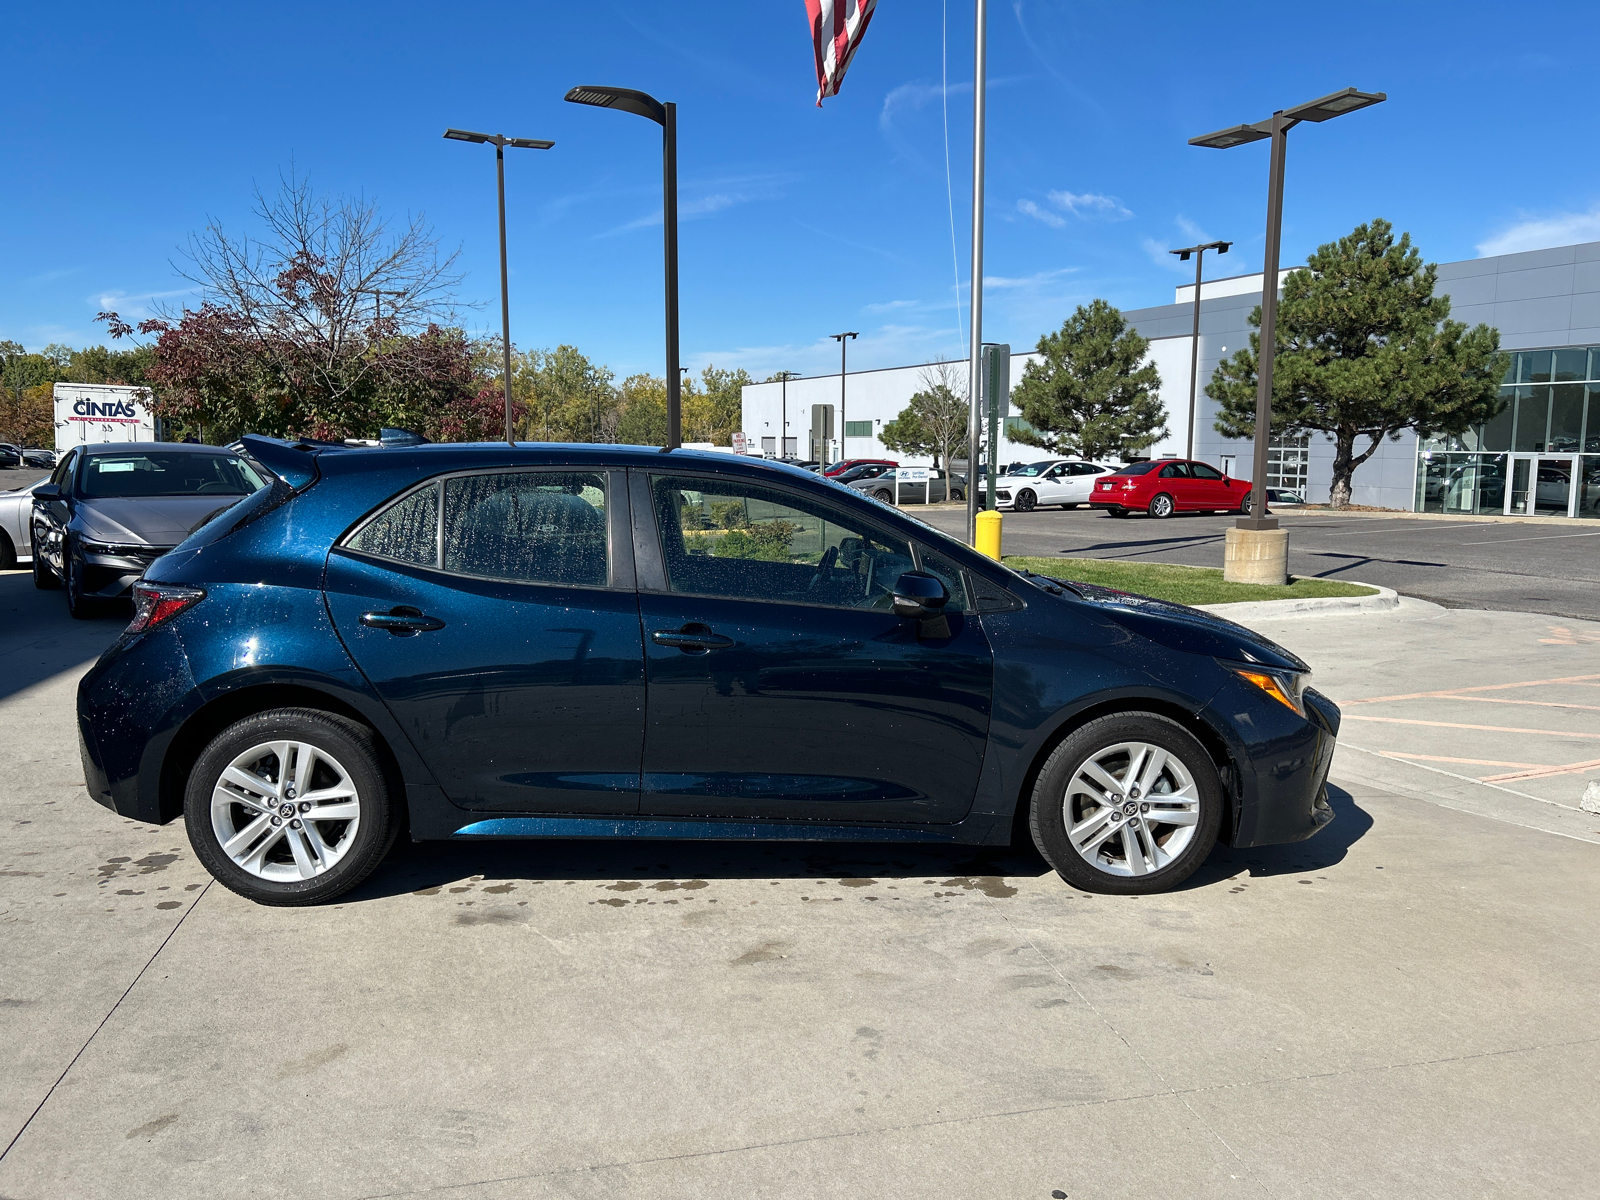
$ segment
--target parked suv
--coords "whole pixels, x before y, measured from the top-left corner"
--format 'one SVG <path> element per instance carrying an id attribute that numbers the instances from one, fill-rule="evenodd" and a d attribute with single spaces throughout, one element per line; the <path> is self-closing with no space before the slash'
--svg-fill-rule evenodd
<path id="1" fill-rule="evenodd" d="M 342 894 L 375 868 L 402 827 L 415 839 L 624 837 L 1000 845 L 1029 834 L 1060 875 L 1083 889 L 1140 894 L 1174 887 L 1200 865 L 1218 839 L 1239 847 L 1309 838 L 1332 817 L 1323 789 L 1340 714 L 1307 684 L 1307 664 L 1251 631 L 1183 606 L 1015 572 L 863 494 L 799 470 L 716 453 L 624 447 L 496 444 L 347 449 L 245 437 L 244 450 L 276 476 L 152 564 L 137 588 L 134 621 L 80 682 L 77 713 L 89 795 L 122 815 L 157 824 L 183 817 L 197 856 L 223 885 L 264 904 L 308 904 Z"/>
<path id="2" fill-rule="evenodd" d="M 1184 459 L 1162 459 L 1133 464 L 1096 479 L 1090 501 L 1091 508 L 1106 510 L 1111 517 L 1126 517 L 1130 511 L 1144 511 L 1154 518 L 1167 518 L 1178 512 L 1250 512 L 1252 484 L 1228 476 L 1207 463 Z"/>

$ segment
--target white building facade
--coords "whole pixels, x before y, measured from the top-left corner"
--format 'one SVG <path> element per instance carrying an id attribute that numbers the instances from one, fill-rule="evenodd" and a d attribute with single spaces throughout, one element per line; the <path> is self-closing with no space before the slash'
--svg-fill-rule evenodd
<path id="1" fill-rule="evenodd" d="M 1420 440 L 1411 432 L 1381 446 L 1354 473 L 1352 503 L 1380 508 L 1467 514 L 1492 513 L 1600 518 L 1600 242 L 1441 264 L 1437 290 L 1452 299 L 1452 319 L 1495 326 L 1512 358 L 1502 390 L 1509 403 L 1498 418 L 1459 437 Z M 933 378 L 928 365 L 850 372 L 845 379 L 843 449 L 839 448 L 840 375 L 790 379 L 786 388 L 775 382 L 745 387 L 742 417 L 751 451 L 820 459 L 890 457 L 915 466 L 929 460 L 889 453 L 878 435 Z M 1202 285 L 1193 456 L 1247 479 L 1252 471 L 1252 445 L 1215 432 L 1216 405 L 1203 391 L 1220 361 L 1249 344 L 1249 317 L 1260 300 L 1260 273 L 1206 282 Z M 1140 457 L 1182 456 L 1188 441 L 1194 286 L 1178 286 L 1173 304 L 1124 312 L 1131 326 L 1149 339 L 1168 416 L 1168 434 Z M 1273 441 L 1267 485 L 1300 491 L 1310 503 L 1327 502 L 1331 484 L 1333 441 L 1321 434 Z M 1002 435 L 997 462 L 1034 461 L 1044 452 Z M 945 364 L 959 390 L 965 392 L 966 363 Z M 1012 353 L 1013 388 L 1032 355 Z M 777 437 L 786 419 L 788 442 L 780 448 Z"/>

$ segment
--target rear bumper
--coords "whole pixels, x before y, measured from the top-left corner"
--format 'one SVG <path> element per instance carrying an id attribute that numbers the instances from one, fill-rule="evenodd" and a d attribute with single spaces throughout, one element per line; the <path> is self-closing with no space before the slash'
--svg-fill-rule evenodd
<path id="1" fill-rule="evenodd" d="M 1109 510 L 1114 509 L 1142 511 L 1148 506 L 1144 503 L 1135 499 L 1117 500 L 1104 500 L 1097 495 L 1087 503 L 1091 509 Z"/>

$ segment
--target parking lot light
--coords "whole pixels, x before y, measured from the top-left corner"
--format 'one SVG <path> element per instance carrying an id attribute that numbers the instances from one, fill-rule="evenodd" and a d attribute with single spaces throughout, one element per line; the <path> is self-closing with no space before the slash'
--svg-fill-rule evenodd
<path id="1" fill-rule="evenodd" d="M 1178 256 L 1180 261 L 1188 261 L 1192 254 L 1196 259 L 1195 288 L 1193 310 L 1193 327 L 1187 439 L 1185 457 L 1190 459 L 1194 458 L 1194 436 L 1201 294 L 1201 274 L 1204 252 L 1208 249 L 1215 249 L 1218 254 L 1226 254 L 1233 243 L 1225 241 L 1215 241 L 1187 248 L 1175 249 L 1168 252 Z"/>
<path id="2" fill-rule="evenodd" d="M 617 87 L 583 85 L 569 89 L 564 98 L 567 102 L 628 112 L 656 122 L 663 129 L 663 213 L 666 323 L 667 450 L 681 445 L 681 384 L 679 374 L 678 249 L 676 118 L 675 103 L 659 101 L 645 92 Z"/>
<path id="3" fill-rule="evenodd" d="M 509 138 L 499 134 L 492 135 L 450 128 L 443 135 L 445 139 L 480 144 L 490 143 L 496 147 L 501 285 L 502 295 L 505 440 L 514 447 L 509 317 L 507 251 L 504 178 L 504 150 L 506 146 L 543 150 L 552 148 L 555 142 L 541 139 Z"/>

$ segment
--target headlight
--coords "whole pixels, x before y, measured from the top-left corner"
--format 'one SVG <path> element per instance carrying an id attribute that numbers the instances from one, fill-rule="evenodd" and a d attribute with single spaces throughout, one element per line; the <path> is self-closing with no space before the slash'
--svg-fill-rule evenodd
<path id="1" fill-rule="evenodd" d="M 1305 715 L 1303 692 L 1309 681 L 1309 673 L 1267 668 L 1259 665 L 1245 666 L 1229 664 L 1230 668 L 1240 677 L 1301 715 Z"/>

